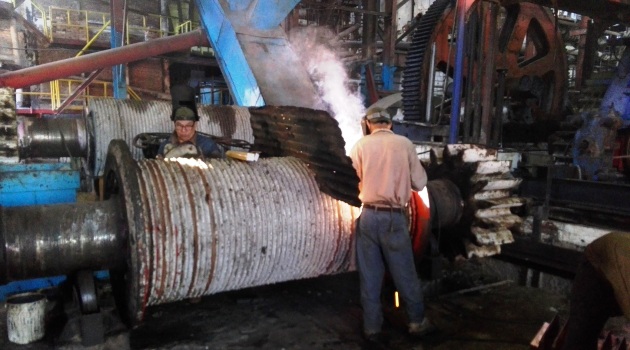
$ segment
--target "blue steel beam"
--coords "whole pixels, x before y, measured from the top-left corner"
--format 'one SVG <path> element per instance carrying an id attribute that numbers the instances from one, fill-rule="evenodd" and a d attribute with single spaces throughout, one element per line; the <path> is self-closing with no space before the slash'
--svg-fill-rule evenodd
<path id="1" fill-rule="evenodd" d="M 461 99 L 463 79 L 463 69 L 465 41 L 464 42 L 466 12 L 468 9 L 470 0 L 465 0 L 457 2 L 457 28 L 455 64 L 454 81 L 454 87 L 449 134 L 449 144 L 454 144 L 458 143 Z"/>
<path id="2" fill-rule="evenodd" d="M 242 22 L 237 24 L 251 27 L 258 30 L 270 30 L 274 29 L 280 25 L 290 12 L 299 2 L 299 0 L 286 0 L 282 1 L 268 0 L 231 0 L 226 4 L 229 8 L 229 12 L 243 14 L 234 18 L 235 21 Z"/>
<path id="3" fill-rule="evenodd" d="M 321 104 L 315 87 L 306 69 L 293 50 L 284 30 L 279 26 L 282 21 L 298 2 L 297 0 L 270 1 L 246 0 L 223 1 L 219 0 L 196 0 L 200 15 L 202 25 L 215 52 L 216 58 L 236 103 L 243 106 L 283 105 L 315 108 Z"/>
<path id="4" fill-rule="evenodd" d="M 123 34 L 126 8 L 122 0 L 110 0 L 110 14 L 111 18 L 110 33 L 110 47 L 113 49 L 123 46 L 124 35 Z M 112 78 L 113 96 L 117 99 L 127 99 L 127 90 L 125 70 L 125 65 L 122 64 L 112 66 Z"/>

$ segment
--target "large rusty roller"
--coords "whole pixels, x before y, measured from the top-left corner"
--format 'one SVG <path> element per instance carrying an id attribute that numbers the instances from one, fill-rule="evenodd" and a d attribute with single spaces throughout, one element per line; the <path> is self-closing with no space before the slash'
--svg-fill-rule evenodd
<path id="1" fill-rule="evenodd" d="M 125 313 L 133 324 L 143 320 L 147 307 L 220 292 L 345 272 L 354 270 L 353 228 L 360 209 L 320 192 L 314 173 L 304 161 L 291 157 L 272 157 L 249 163 L 228 159 L 202 161 L 190 159 L 155 160 L 134 160 L 125 141 L 115 139 L 110 145 L 104 171 L 107 199 L 102 202 L 2 209 L 1 239 L 4 247 L 0 252 L 0 277 L 5 281 L 57 274 L 67 274 L 86 269 L 110 269 L 114 275 L 124 275 L 124 285 L 115 285 L 115 289 L 125 294 Z M 429 190 L 432 200 L 444 198 L 455 203 L 459 197 L 455 187 L 433 186 L 430 181 Z M 417 204 L 411 205 L 409 213 L 416 227 L 429 218 Z M 426 235 L 426 231 L 414 229 L 413 235 Z"/>
<path id="2" fill-rule="evenodd" d="M 354 221 L 360 210 L 320 192 L 312 172 L 303 161 L 290 157 L 262 159 L 252 164 L 228 159 L 203 161 L 190 159 L 144 160 L 135 163 L 123 141 L 114 141 L 110 147 L 105 173 L 107 192 L 123 207 L 120 237 L 127 236 L 126 270 L 128 311 L 131 319 L 142 320 L 145 307 L 204 295 L 285 281 L 339 273 L 354 269 L 352 250 Z"/>

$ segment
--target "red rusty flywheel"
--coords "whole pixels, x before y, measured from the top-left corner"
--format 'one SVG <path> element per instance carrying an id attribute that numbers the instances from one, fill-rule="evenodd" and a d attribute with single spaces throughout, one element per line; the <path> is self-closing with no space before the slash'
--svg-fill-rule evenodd
<path id="1" fill-rule="evenodd" d="M 560 35 L 556 30 L 554 17 L 547 8 L 526 2 L 522 2 L 498 8 L 496 20 L 497 26 L 495 45 L 496 69 L 506 71 L 506 95 L 510 96 L 512 106 L 528 108 L 531 115 L 537 121 L 560 119 L 564 104 L 567 87 L 567 66 L 563 42 Z M 456 11 L 449 0 L 436 0 L 422 17 L 413 36 L 412 43 L 408 53 L 403 82 L 403 105 L 406 119 L 424 119 L 427 102 L 427 92 L 430 72 L 434 70 L 451 76 L 454 70 L 455 54 L 454 26 Z M 483 22 L 492 14 L 482 5 L 484 1 L 475 1 L 467 13 L 467 32 L 482 31 Z M 435 43 L 435 60 L 430 58 Z M 439 118 L 434 112 L 433 123 Z M 432 107 L 437 110 L 439 104 Z M 464 65 L 468 65 L 467 58 Z"/>

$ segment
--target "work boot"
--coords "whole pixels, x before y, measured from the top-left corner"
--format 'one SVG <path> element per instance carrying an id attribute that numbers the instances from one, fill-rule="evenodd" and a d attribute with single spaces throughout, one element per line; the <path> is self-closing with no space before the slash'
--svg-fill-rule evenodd
<path id="1" fill-rule="evenodd" d="M 364 333 L 363 335 L 366 342 L 365 350 L 376 350 L 387 349 L 389 341 L 388 337 L 384 334 L 380 332 L 376 333 Z"/>
<path id="2" fill-rule="evenodd" d="M 413 322 L 409 324 L 409 326 L 408 330 L 409 334 L 415 337 L 421 337 L 433 332 L 437 329 L 429 320 L 429 319 L 425 317 L 421 323 Z"/>

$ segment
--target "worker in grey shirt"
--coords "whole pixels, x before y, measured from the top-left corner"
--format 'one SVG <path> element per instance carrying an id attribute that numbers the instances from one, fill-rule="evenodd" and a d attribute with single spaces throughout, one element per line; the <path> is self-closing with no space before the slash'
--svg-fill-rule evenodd
<path id="1" fill-rule="evenodd" d="M 386 265 L 404 302 L 409 320 L 409 333 L 413 335 L 423 335 L 434 328 L 426 317 L 421 285 L 416 271 L 406 215 L 406 208 L 411 196 L 411 190 L 419 191 L 423 189 L 427 182 L 426 173 L 417 156 L 415 146 L 405 137 L 395 134 L 391 131 L 392 121 L 388 113 L 380 108 L 368 111 L 363 121 L 369 133 L 359 140 L 351 151 L 350 156 L 359 178 L 360 199 L 363 203 L 362 210 L 357 226 L 356 245 L 357 267 L 360 279 L 361 300 L 363 311 L 363 332 L 368 341 L 383 341 L 381 330 L 383 319 L 380 297 Z"/>

